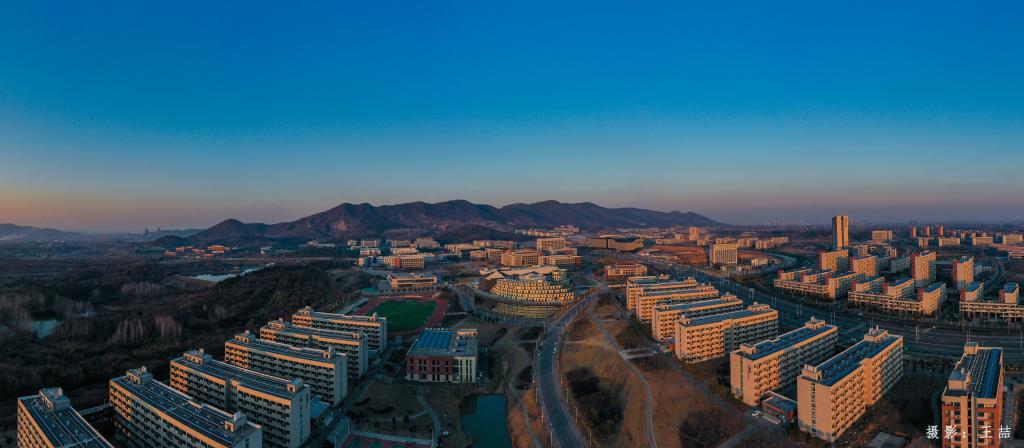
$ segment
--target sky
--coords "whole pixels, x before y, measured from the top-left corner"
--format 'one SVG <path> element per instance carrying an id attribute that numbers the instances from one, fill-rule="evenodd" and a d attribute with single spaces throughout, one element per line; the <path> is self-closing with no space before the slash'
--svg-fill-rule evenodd
<path id="1" fill-rule="evenodd" d="M 207 227 L 227 218 L 266 222 L 290 221 L 344 202 L 383 204 L 461 199 L 496 205 L 551 200 L 698 212 L 727 223 L 823 222 L 837 212 L 865 221 L 1024 219 L 1024 3 L 1018 2 L 603 2 L 194 2 L 52 2 L 5 2 L 0 7 L 0 222 L 88 231 Z"/>

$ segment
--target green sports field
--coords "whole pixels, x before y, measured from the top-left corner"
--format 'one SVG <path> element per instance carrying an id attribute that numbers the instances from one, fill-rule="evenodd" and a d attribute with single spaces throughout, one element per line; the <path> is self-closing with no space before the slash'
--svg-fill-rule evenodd
<path id="1" fill-rule="evenodd" d="M 418 328 L 425 324 L 436 307 L 436 303 L 432 301 L 396 300 L 381 303 L 366 314 L 369 315 L 375 313 L 388 319 L 388 332 L 399 332 L 406 331 Z"/>

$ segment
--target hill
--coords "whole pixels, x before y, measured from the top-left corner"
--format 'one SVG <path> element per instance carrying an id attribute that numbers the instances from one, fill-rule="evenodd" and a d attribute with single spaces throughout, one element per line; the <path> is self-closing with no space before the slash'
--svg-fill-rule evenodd
<path id="1" fill-rule="evenodd" d="M 707 226 L 719 226 L 723 224 L 693 212 L 664 212 L 633 208 L 607 208 L 591 203 L 563 203 L 556 201 L 546 201 L 530 204 L 517 203 L 500 208 L 484 204 L 475 204 L 462 199 L 432 204 L 420 202 L 381 206 L 345 203 L 331 209 L 293 221 L 274 224 L 246 223 L 233 219 L 226 220 L 208 229 L 189 236 L 189 240 L 199 244 L 217 243 L 241 246 L 250 246 L 275 242 L 301 242 L 310 240 L 339 241 L 347 238 L 407 233 L 431 234 L 448 238 L 467 235 L 504 235 L 519 227 L 552 227 L 568 224 L 592 231 L 598 231 L 624 227 Z"/>
<path id="2" fill-rule="evenodd" d="M 89 239 L 86 235 L 49 228 L 42 228 L 5 223 L 0 225 L 0 242 L 44 241 L 65 240 L 76 240 Z"/>

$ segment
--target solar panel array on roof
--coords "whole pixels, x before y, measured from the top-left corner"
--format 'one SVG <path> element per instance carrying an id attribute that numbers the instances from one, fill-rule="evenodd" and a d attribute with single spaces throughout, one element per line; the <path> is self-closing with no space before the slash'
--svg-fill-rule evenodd
<path id="1" fill-rule="evenodd" d="M 802 341 L 808 340 L 825 333 L 836 327 L 830 325 L 826 325 L 819 328 L 815 328 L 801 327 L 772 339 L 763 341 L 754 345 L 755 349 L 754 353 L 747 355 L 741 352 L 740 355 L 748 358 L 752 360 L 756 360 L 765 357 L 794 345 Z"/>
<path id="2" fill-rule="evenodd" d="M 730 319 L 736 319 L 769 313 L 772 310 L 756 311 L 748 309 L 733 311 L 699 318 L 690 320 L 690 324 L 687 326 L 697 326 L 715 323 Z"/>
<path id="3" fill-rule="evenodd" d="M 414 350 L 446 350 L 451 346 L 451 342 L 454 336 L 453 332 L 445 330 L 425 330 L 417 340 L 413 347 Z"/>
<path id="4" fill-rule="evenodd" d="M 875 342 L 862 340 L 839 354 L 819 365 L 817 369 L 822 372 L 820 383 L 830 386 L 836 383 L 851 373 L 859 367 L 862 360 L 873 357 L 897 341 L 897 337 L 891 335 L 879 342 Z"/>
<path id="5" fill-rule="evenodd" d="M 210 376 L 227 381 L 236 380 L 242 385 L 248 388 L 286 399 L 290 399 L 299 393 L 301 389 L 291 392 L 288 387 L 291 383 L 290 379 L 280 378 L 229 364 L 218 360 L 206 359 L 201 363 L 191 362 L 183 356 L 172 361 Z"/>
<path id="6" fill-rule="evenodd" d="M 39 395 L 18 398 L 28 412 L 32 419 L 42 431 L 44 436 L 52 445 L 60 447 L 107 448 L 112 448 L 111 444 L 106 440 L 90 425 L 85 421 L 77 411 L 70 407 L 62 409 L 49 409 Z"/>

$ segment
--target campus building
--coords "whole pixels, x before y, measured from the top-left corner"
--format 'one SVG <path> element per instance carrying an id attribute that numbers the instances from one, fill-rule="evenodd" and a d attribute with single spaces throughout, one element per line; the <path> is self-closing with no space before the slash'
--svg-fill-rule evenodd
<path id="1" fill-rule="evenodd" d="M 343 353 L 338 353 L 330 348 L 323 350 L 301 347 L 258 339 L 247 330 L 225 343 L 225 362 L 240 367 L 283 378 L 299 378 L 309 385 L 313 393 L 322 397 L 323 401 L 336 406 L 347 394 L 347 356 Z"/>
<path id="2" fill-rule="evenodd" d="M 17 405 L 17 448 L 52 448 L 71 447 L 94 448 L 113 448 L 113 446 L 90 425 L 71 405 L 70 399 L 63 395 L 63 390 L 59 387 L 41 389 L 37 395 L 19 397 Z"/>
<path id="3" fill-rule="evenodd" d="M 819 269 L 822 271 L 842 272 L 850 270 L 850 257 L 849 250 L 845 249 L 839 249 L 831 251 L 819 251 Z"/>
<path id="4" fill-rule="evenodd" d="M 364 335 L 368 349 L 374 354 L 382 354 L 387 347 L 388 329 L 386 317 L 380 317 L 375 313 L 369 316 L 339 314 L 313 311 L 312 307 L 306 306 L 297 311 L 292 317 L 291 321 L 295 326 L 324 329 L 329 330 L 360 333 Z"/>
<path id="5" fill-rule="evenodd" d="M 545 266 L 554 266 L 561 269 L 570 270 L 578 269 L 582 261 L 582 257 L 577 255 L 565 254 L 554 254 L 552 255 L 544 255 L 539 257 L 538 264 Z"/>
<path id="6" fill-rule="evenodd" d="M 282 319 L 277 319 L 260 328 L 259 337 L 264 340 L 292 345 L 325 350 L 332 348 L 337 352 L 346 354 L 347 362 L 347 375 L 350 382 L 357 380 L 366 373 L 369 363 L 369 352 L 365 336 L 360 333 L 330 330 L 307 327 L 302 327 L 286 322 Z"/>
<path id="7" fill-rule="evenodd" d="M 840 353 L 818 365 L 806 365 L 797 379 L 798 423 L 799 428 L 827 442 L 834 442 L 863 415 L 867 407 L 877 402 L 900 378 L 903 372 L 903 337 L 889 334 L 886 330 L 876 328 L 869 331 L 862 340 Z"/>
<path id="8" fill-rule="evenodd" d="M 688 302 L 672 302 L 655 305 L 653 310 L 651 322 L 652 336 L 660 342 L 674 337 L 676 324 L 680 317 L 685 316 L 691 318 L 697 318 L 732 311 L 737 311 L 743 309 L 743 302 L 734 295 L 726 294 L 718 298 Z"/>
<path id="9" fill-rule="evenodd" d="M 113 424 L 115 431 L 115 440 L 122 445 L 133 448 L 163 448 L 168 446 L 187 448 L 262 448 L 262 428 L 247 421 L 247 416 L 240 412 L 231 414 L 209 405 L 199 403 L 171 387 L 155 380 L 145 368 L 131 369 L 123 376 L 111 379 L 109 383 L 109 399 L 113 412 Z"/>
<path id="10" fill-rule="evenodd" d="M 808 268 L 790 271 L 779 271 L 778 276 L 773 282 L 774 287 L 794 294 L 820 297 L 834 300 L 844 296 L 849 292 L 854 283 L 864 279 L 864 274 L 849 272 L 818 271 Z"/>
<path id="11" fill-rule="evenodd" d="M 517 267 L 534 266 L 538 264 L 542 253 L 536 250 L 530 249 L 520 249 L 516 250 L 509 250 L 502 253 L 500 259 L 501 266 L 509 267 Z"/>
<path id="12" fill-rule="evenodd" d="M 485 280 L 493 280 L 494 284 L 490 291 L 491 294 L 515 300 L 538 302 L 569 302 L 575 299 L 566 270 L 551 266 L 539 266 L 517 269 L 505 269 L 481 272 Z"/>
<path id="13" fill-rule="evenodd" d="M 716 288 L 708 284 L 700 284 L 693 278 L 688 278 L 684 280 L 673 280 L 663 277 L 648 276 L 628 278 L 626 285 L 627 308 L 635 313 L 642 322 L 652 320 L 654 307 L 659 304 L 694 301 L 719 297 L 719 293 Z"/>
<path id="14" fill-rule="evenodd" d="M 877 256 L 873 255 L 859 255 L 850 259 L 850 271 L 855 273 L 864 275 L 866 277 L 873 277 L 878 276 L 879 268 L 879 260 Z"/>
<path id="15" fill-rule="evenodd" d="M 537 238 L 536 243 L 536 249 L 542 251 L 551 251 L 567 247 L 567 240 L 563 237 L 550 237 L 548 238 Z"/>
<path id="16" fill-rule="evenodd" d="M 460 383 L 473 383 L 476 379 L 477 353 L 477 331 L 473 329 L 454 330 L 438 329 L 425 329 L 413 344 L 406 356 L 406 380 L 418 381 Z"/>
<path id="17" fill-rule="evenodd" d="M 936 279 L 936 253 L 932 251 L 925 251 L 911 255 L 911 274 L 916 287 L 923 287 L 934 283 Z"/>
<path id="18" fill-rule="evenodd" d="M 871 233 L 872 241 L 877 242 L 885 242 L 893 240 L 893 230 L 872 230 Z"/>
<path id="19" fill-rule="evenodd" d="M 612 250 L 626 252 L 632 252 L 643 248 L 643 239 L 637 238 L 596 237 L 598 238 L 590 238 L 588 242 L 588 247 L 592 249 L 603 250 Z"/>
<path id="20" fill-rule="evenodd" d="M 738 243 L 715 243 L 710 246 L 709 251 L 709 260 L 712 265 L 733 265 L 738 264 Z"/>
<path id="21" fill-rule="evenodd" d="M 964 256 L 953 260 L 951 273 L 953 284 L 957 290 L 964 288 L 971 283 L 974 282 L 975 272 L 975 265 L 973 257 Z"/>
<path id="22" fill-rule="evenodd" d="M 766 305 L 755 303 L 744 309 L 692 319 L 684 316 L 677 321 L 675 336 L 675 353 L 677 358 L 690 362 L 699 362 L 725 356 L 745 343 L 751 343 L 775 337 L 778 332 L 778 312 Z"/>
<path id="23" fill-rule="evenodd" d="M 848 247 L 849 243 L 849 217 L 845 215 L 838 215 L 832 218 L 833 242 L 833 248 L 836 250 L 842 249 Z"/>
<path id="24" fill-rule="evenodd" d="M 838 328 L 813 317 L 801 327 L 774 338 L 751 344 L 746 343 L 730 353 L 730 373 L 731 387 L 734 397 L 751 406 L 757 406 L 765 393 L 794 383 L 804 365 L 821 363 L 833 355 L 838 337 Z"/>
<path id="25" fill-rule="evenodd" d="M 1001 442 L 998 431 L 1003 421 L 1003 352 L 1002 348 L 981 347 L 975 342 L 969 342 L 965 345 L 963 355 L 954 367 L 941 398 L 941 428 L 955 428 L 955 433 L 942 439 L 942 448 L 952 448 L 999 447 Z"/>
<path id="26" fill-rule="evenodd" d="M 979 282 L 974 282 L 960 291 L 960 299 L 959 308 L 961 316 L 968 318 L 976 318 L 1001 319 L 1011 322 L 1024 322 L 1024 309 L 1019 302 L 1020 287 L 1016 282 L 1007 282 L 999 292 L 998 298 L 989 299 L 983 296 L 984 292 L 983 284 Z"/>
<path id="27" fill-rule="evenodd" d="M 394 255 L 382 257 L 381 258 L 384 264 L 390 269 L 413 270 L 423 269 L 425 266 L 425 257 L 421 254 L 407 254 L 405 255 Z"/>
<path id="28" fill-rule="evenodd" d="M 397 292 L 401 293 L 416 292 L 433 291 L 437 289 L 438 285 L 437 277 L 433 275 L 420 273 L 398 272 L 389 272 L 387 276 L 389 292 Z"/>
<path id="29" fill-rule="evenodd" d="M 607 281 L 621 281 L 630 277 L 643 276 L 647 276 L 647 266 L 637 263 L 635 264 L 617 264 L 605 266 L 605 276 Z"/>
<path id="30" fill-rule="evenodd" d="M 191 397 L 194 401 L 233 413 L 240 412 L 263 429 L 262 440 L 264 446 L 280 448 L 297 448 L 310 437 L 311 397 L 310 388 L 297 378 L 287 379 L 264 374 L 215 360 L 201 350 L 192 350 L 171 361 L 169 386 Z"/>
<path id="31" fill-rule="evenodd" d="M 853 306 L 859 306 L 871 308 L 890 313 L 907 316 L 932 316 L 939 310 L 946 294 L 945 284 L 938 282 L 932 284 L 924 288 L 916 289 L 913 280 L 909 278 L 903 278 L 888 284 L 864 289 L 859 282 L 848 295 L 849 304 Z"/>

